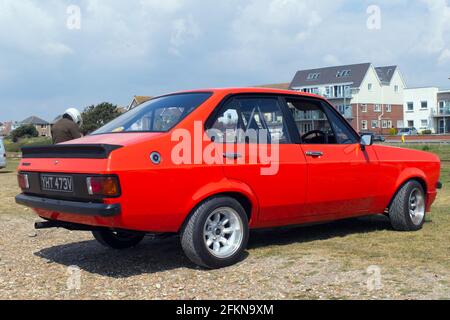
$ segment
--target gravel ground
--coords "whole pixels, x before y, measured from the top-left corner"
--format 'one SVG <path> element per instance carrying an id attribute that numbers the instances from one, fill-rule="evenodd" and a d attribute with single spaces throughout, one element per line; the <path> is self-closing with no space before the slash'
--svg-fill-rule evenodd
<path id="1" fill-rule="evenodd" d="M 207 271 L 197 268 L 184 256 L 177 237 L 160 240 L 147 239 L 136 248 L 119 252 L 104 248 L 94 241 L 90 233 L 74 232 L 58 229 L 34 231 L 33 224 L 37 217 L 30 210 L 14 205 L 13 197 L 17 192 L 14 173 L 7 173 L 0 176 L 0 299 L 289 299 L 450 299 L 449 241 L 443 243 L 442 238 L 434 239 L 433 223 L 428 223 L 424 234 L 437 250 L 433 251 L 415 252 L 411 254 L 395 252 L 386 239 L 405 241 L 405 251 L 418 235 L 404 234 L 392 231 L 384 217 L 346 221 L 320 226 L 253 232 L 246 258 L 239 264 L 222 270 Z"/>

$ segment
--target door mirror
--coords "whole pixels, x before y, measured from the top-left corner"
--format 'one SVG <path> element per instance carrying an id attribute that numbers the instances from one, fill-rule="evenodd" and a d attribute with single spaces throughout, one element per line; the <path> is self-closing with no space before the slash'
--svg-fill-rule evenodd
<path id="1" fill-rule="evenodd" d="M 362 135 L 361 138 L 360 143 L 364 151 L 364 147 L 373 145 L 374 139 L 373 135 L 369 135 L 365 134 L 367 135 Z"/>

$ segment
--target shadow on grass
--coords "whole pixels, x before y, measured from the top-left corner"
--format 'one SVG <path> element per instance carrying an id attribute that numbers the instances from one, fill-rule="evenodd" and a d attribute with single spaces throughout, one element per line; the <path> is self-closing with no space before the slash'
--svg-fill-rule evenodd
<path id="1" fill-rule="evenodd" d="M 1 171 L 0 169 L 0 174 L 7 174 L 14 173 L 14 171 Z"/>
<path id="2" fill-rule="evenodd" d="M 393 230 L 388 218 L 382 215 L 376 215 L 367 217 L 348 219 L 328 223 L 312 225 L 302 226 L 286 227 L 268 230 L 260 230 L 252 231 L 248 247 L 250 249 L 262 247 L 270 245 L 288 245 L 294 243 L 303 243 L 336 238 L 343 237 L 354 234 L 360 234 L 373 232 L 381 230 Z"/>
<path id="3" fill-rule="evenodd" d="M 69 266 L 75 265 L 85 271 L 114 278 L 125 278 L 136 275 L 149 274 L 181 268 L 188 268 L 192 269 L 196 268 L 183 253 L 178 236 L 156 240 L 146 239 L 138 246 L 131 249 L 120 251 L 105 248 L 93 240 L 55 246 L 43 249 L 34 254 L 51 262 Z M 272 245 L 286 245 L 294 243 L 308 242 L 339 237 L 344 237 L 351 234 L 373 232 L 379 230 L 389 229 L 390 225 L 387 219 L 381 215 L 372 217 L 340 221 L 321 225 L 294 227 L 252 231 L 248 247 L 250 249 Z M 247 251 L 241 260 L 244 260 L 248 255 Z"/>

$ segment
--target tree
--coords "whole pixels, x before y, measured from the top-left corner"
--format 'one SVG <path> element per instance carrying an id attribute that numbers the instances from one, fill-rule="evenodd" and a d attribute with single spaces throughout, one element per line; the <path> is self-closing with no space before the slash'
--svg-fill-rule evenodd
<path id="1" fill-rule="evenodd" d="M 81 130 L 83 134 L 87 134 L 92 132 L 96 130 L 117 117 L 121 114 L 117 106 L 106 102 L 97 105 L 96 106 L 92 105 L 88 107 L 83 111 L 82 115 L 83 121 L 83 125 L 81 126 Z"/>
<path id="2" fill-rule="evenodd" d="M 22 125 L 16 129 L 11 132 L 11 138 L 14 143 L 18 141 L 21 138 L 39 137 L 39 133 L 33 124 L 26 124 L 26 125 Z"/>

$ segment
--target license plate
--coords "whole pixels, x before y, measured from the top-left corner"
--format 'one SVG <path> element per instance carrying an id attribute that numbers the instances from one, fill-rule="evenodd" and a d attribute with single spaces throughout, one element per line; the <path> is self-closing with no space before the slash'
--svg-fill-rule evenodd
<path id="1" fill-rule="evenodd" d="M 46 191 L 63 192 L 72 193 L 73 191 L 73 180 L 71 176 L 53 175 L 41 175 L 41 186 L 42 190 Z"/>

